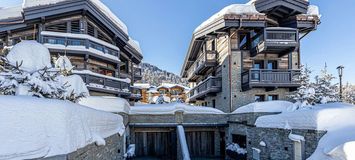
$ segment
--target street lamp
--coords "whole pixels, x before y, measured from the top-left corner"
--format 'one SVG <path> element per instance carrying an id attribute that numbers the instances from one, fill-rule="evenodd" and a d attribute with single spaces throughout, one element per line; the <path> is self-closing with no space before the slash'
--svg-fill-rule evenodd
<path id="1" fill-rule="evenodd" d="M 344 66 L 340 65 L 342 66 L 338 66 L 337 68 L 340 82 L 340 99 L 342 102 L 342 89 L 343 91 L 342 84 L 342 78 L 343 74 Z"/>

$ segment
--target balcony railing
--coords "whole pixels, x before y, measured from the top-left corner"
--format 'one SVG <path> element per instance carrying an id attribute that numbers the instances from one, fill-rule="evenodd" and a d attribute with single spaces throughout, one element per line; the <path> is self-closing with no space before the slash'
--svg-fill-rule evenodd
<path id="1" fill-rule="evenodd" d="M 104 92 L 121 95 L 124 96 L 128 96 L 131 94 L 130 89 L 130 84 L 125 82 L 108 78 L 97 76 L 86 74 L 76 73 L 81 76 L 83 80 L 91 90 L 94 90 Z"/>
<path id="2" fill-rule="evenodd" d="M 217 51 L 206 51 L 206 53 L 200 55 L 200 56 L 196 62 L 195 74 L 198 75 L 203 75 L 210 67 L 214 67 L 217 63 Z"/>
<path id="3" fill-rule="evenodd" d="M 137 80 L 141 80 L 143 77 L 142 68 L 138 67 L 134 67 L 134 79 Z"/>
<path id="4" fill-rule="evenodd" d="M 296 88 L 300 86 L 300 82 L 296 80 L 299 75 L 300 75 L 300 71 L 298 70 L 276 70 L 256 69 L 252 69 L 242 73 L 242 86 L 243 90 L 247 90 L 251 88 Z"/>
<path id="5" fill-rule="evenodd" d="M 205 80 L 192 89 L 191 90 L 189 93 L 189 100 L 192 101 L 201 100 L 205 98 L 207 96 L 211 94 L 215 94 L 221 92 L 222 88 L 222 78 L 220 77 L 210 77 Z"/>
<path id="6" fill-rule="evenodd" d="M 291 28 L 271 27 L 272 28 L 268 28 L 264 29 L 263 33 L 257 35 L 252 38 L 251 50 L 251 54 L 252 56 L 256 56 L 258 54 L 268 53 L 273 54 L 279 54 L 279 56 L 282 56 L 289 53 L 293 51 L 297 48 L 299 44 L 299 40 L 298 31 L 295 29 Z"/>
<path id="7" fill-rule="evenodd" d="M 201 75 L 202 75 L 212 67 L 216 66 L 217 64 L 217 51 L 206 51 L 206 52 L 201 54 L 197 59 L 193 65 L 192 65 L 188 71 L 188 76 L 187 76 L 189 81 L 194 81 Z"/>

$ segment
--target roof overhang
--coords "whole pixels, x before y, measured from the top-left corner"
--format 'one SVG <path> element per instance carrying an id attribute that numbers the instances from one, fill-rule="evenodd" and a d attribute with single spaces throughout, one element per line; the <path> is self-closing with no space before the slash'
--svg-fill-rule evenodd
<path id="1" fill-rule="evenodd" d="M 229 29 L 234 28 L 261 28 L 266 27 L 267 21 L 269 21 L 269 19 L 264 15 L 242 15 L 228 14 L 217 19 L 211 23 L 212 24 L 207 25 L 194 33 L 191 41 L 190 44 L 187 55 L 186 55 L 184 63 L 180 74 L 183 78 L 187 78 L 186 72 L 192 65 L 196 60 L 199 51 L 205 40 L 211 37 L 216 36 L 221 33 L 226 33 Z"/>
<path id="2" fill-rule="evenodd" d="M 259 12 L 267 14 L 268 16 L 272 16 L 278 18 L 278 19 L 287 18 L 287 17 L 296 15 L 301 14 L 306 14 L 308 9 L 309 3 L 308 1 L 304 0 L 256 0 L 255 2 L 255 6 L 256 8 Z"/>

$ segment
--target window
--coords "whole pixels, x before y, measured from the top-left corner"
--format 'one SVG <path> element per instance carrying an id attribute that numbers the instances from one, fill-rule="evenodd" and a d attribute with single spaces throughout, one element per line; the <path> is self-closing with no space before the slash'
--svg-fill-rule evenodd
<path id="1" fill-rule="evenodd" d="M 74 33 L 79 34 L 81 29 L 80 28 L 80 21 L 78 20 L 74 21 L 71 21 L 71 33 Z"/>
<path id="2" fill-rule="evenodd" d="M 84 41 L 82 40 L 73 39 L 69 39 L 68 41 L 68 45 L 75 46 L 84 46 Z"/>
<path id="3" fill-rule="evenodd" d="M 265 101 L 265 95 L 255 95 L 255 102 L 261 102 Z"/>
<path id="4" fill-rule="evenodd" d="M 247 146 L 246 147 L 247 141 L 247 137 L 245 135 L 233 134 L 232 135 L 232 142 L 237 144 L 242 148 L 246 148 Z"/>
<path id="5" fill-rule="evenodd" d="M 239 36 L 239 49 L 242 50 L 250 50 L 250 37 L 248 33 L 241 33 Z"/>
<path id="6" fill-rule="evenodd" d="M 268 101 L 273 101 L 278 100 L 278 95 L 268 95 Z"/>
<path id="7" fill-rule="evenodd" d="M 277 69 L 278 68 L 277 63 L 277 61 L 275 60 L 269 60 L 267 63 L 267 69 L 271 70 L 272 69 Z"/>
<path id="8" fill-rule="evenodd" d="M 254 60 L 253 69 L 264 69 L 264 61 L 260 60 L 256 60 L 255 62 Z"/>
<path id="9" fill-rule="evenodd" d="M 95 30 L 94 32 L 95 29 L 93 25 L 89 24 L 88 24 L 87 28 L 88 26 L 88 32 L 87 30 L 88 34 L 89 35 L 93 37 L 95 36 Z"/>
<path id="10" fill-rule="evenodd" d="M 215 108 L 216 108 L 216 100 L 212 100 L 212 107 Z"/>

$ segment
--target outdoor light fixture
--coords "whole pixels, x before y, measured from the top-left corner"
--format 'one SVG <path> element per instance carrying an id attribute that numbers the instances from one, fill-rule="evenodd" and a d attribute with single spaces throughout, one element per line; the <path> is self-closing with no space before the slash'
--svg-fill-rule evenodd
<path id="1" fill-rule="evenodd" d="M 338 66 L 337 68 L 340 82 L 340 91 L 339 89 L 340 93 L 340 99 L 342 102 L 342 89 L 343 91 L 342 84 L 342 80 L 343 74 L 344 66 L 340 65 L 342 66 Z"/>

